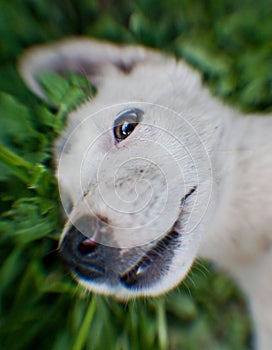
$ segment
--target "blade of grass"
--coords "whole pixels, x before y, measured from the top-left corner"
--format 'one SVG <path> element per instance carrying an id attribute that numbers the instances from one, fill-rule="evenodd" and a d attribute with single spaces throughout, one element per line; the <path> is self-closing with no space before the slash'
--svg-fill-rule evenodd
<path id="1" fill-rule="evenodd" d="M 161 299 L 157 301 L 156 306 L 157 317 L 158 329 L 158 334 L 159 348 L 160 350 L 164 350 L 168 349 L 168 339 L 167 332 L 168 334 L 167 327 L 166 315 L 165 312 L 164 299 Z"/>
<path id="2" fill-rule="evenodd" d="M 96 301 L 95 297 L 92 296 L 83 321 L 79 331 L 76 339 L 72 348 L 72 350 L 82 350 L 87 338 L 88 332 L 89 329 L 92 322 L 96 307 Z"/>
<path id="3" fill-rule="evenodd" d="M 10 168 L 19 179 L 28 184 L 29 183 L 31 178 L 28 173 L 28 172 L 32 167 L 31 163 L 30 163 L 26 161 L 22 158 L 6 148 L 6 147 L 0 145 L 0 161 L 5 164 Z"/>

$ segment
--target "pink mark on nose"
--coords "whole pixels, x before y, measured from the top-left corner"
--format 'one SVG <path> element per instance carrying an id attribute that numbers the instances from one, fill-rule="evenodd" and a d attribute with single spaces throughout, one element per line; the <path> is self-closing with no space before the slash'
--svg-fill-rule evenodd
<path id="1" fill-rule="evenodd" d="M 88 254 L 94 252 L 95 249 L 97 245 L 97 241 L 96 243 L 93 239 L 87 239 L 83 241 L 79 244 L 79 251 L 83 254 Z"/>

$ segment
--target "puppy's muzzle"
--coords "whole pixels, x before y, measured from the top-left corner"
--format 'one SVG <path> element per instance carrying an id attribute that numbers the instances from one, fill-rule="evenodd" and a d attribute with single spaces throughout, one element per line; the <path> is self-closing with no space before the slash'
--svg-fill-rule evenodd
<path id="1" fill-rule="evenodd" d="M 157 282 L 167 271 L 171 263 L 174 254 L 174 250 L 179 247 L 179 234 L 174 230 L 170 231 L 162 238 L 149 244 L 128 249 L 101 243 L 102 239 L 99 239 L 99 235 L 104 238 L 107 242 L 112 240 L 112 229 L 108 223 L 93 217 L 83 217 L 69 228 L 61 242 L 60 247 L 60 251 L 63 258 L 77 280 L 98 285 L 104 285 L 113 289 L 121 285 L 125 288 L 138 290 L 148 287 Z M 86 226 L 90 230 L 87 235 Z"/>

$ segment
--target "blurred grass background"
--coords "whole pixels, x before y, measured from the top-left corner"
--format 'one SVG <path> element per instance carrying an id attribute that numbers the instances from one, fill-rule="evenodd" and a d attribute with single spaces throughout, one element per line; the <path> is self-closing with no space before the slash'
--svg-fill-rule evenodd
<path id="1" fill-rule="evenodd" d="M 207 264 L 198 262 L 183 284 L 165 297 L 145 300 L 134 300 L 124 305 L 111 299 L 88 294 L 74 283 L 60 261 L 57 251 L 58 238 L 63 224 L 51 157 L 51 145 L 57 135 L 61 132 L 67 112 L 84 98 L 73 83 L 63 84 L 63 99 L 60 109 L 55 113 L 30 93 L 21 80 L 16 69 L 16 60 L 26 47 L 72 35 L 86 35 L 126 43 L 139 43 L 161 49 L 184 58 L 201 71 L 205 80 L 215 95 L 247 111 L 271 111 L 272 88 L 272 3 L 268 0 L 249 1 L 223 0 L 218 1 L 198 0 L 140 0 L 136 1 L 84 0 L 0 0 L 0 189 L 1 193 L 0 246 L 0 348 L 12 350 L 40 349 L 67 350 L 175 349 L 242 350 L 248 348 L 251 338 L 251 326 L 243 298 L 232 282 L 215 271 Z"/>

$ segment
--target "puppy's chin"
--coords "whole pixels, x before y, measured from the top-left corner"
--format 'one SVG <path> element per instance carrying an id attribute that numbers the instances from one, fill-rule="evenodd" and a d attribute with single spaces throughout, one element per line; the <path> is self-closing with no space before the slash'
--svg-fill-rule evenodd
<path id="1" fill-rule="evenodd" d="M 184 265 L 180 269 L 177 265 L 176 268 L 172 267 L 172 271 L 159 280 L 151 286 L 138 288 L 127 288 L 120 284 L 113 286 L 106 283 L 98 284 L 94 281 L 83 279 L 78 278 L 78 276 L 74 276 L 77 282 L 87 290 L 85 291 L 93 292 L 102 295 L 106 296 L 110 296 L 117 300 L 121 302 L 125 302 L 135 298 L 139 298 L 158 297 L 165 294 L 178 286 L 186 276 L 191 267 L 193 261 L 195 256 L 191 260 L 191 264 Z"/>
<path id="2" fill-rule="evenodd" d="M 179 285 L 186 276 L 191 267 L 196 255 L 196 251 L 187 252 L 184 255 L 180 250 L 173 259 L 168 271 L 157 276 L 151 276 L 149 281 L 148 273 L 145 278 L 146 284 L 130 286 L 125 285 L 122 281 L 118 281 L 116 284 L 112 284 L 109 280 L 102 283 L 94 280 L 90 280 L 80 277 L 79 275 L 73 274 L 76 281 L 88 291 L 107 296 L 111 296 L 119 301 L 124 302 L 135 298 L 158 297 L 170 291 Z"/>

